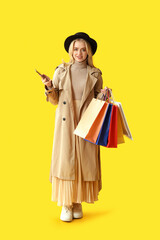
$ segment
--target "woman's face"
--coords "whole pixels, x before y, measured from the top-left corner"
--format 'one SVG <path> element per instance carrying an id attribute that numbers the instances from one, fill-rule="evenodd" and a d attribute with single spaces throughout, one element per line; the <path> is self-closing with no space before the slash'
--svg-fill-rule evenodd
<path id="1" fill-rule="evenodd" d="M 87 57 L 87 51 L 85 45 L 86 44 L 82 41 L 78 41 L 78 40 L 74 42 L 73 53 L 73 57 L 76 61 L 80 62 L 84 61 Z"/>

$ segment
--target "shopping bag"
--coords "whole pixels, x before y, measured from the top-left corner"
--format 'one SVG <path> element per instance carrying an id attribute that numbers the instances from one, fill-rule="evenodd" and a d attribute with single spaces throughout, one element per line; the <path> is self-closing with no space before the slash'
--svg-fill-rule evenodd
<path id="1" fill-rule="evenodd" d="M 106 108 L 106 105 L 105 101 L 99 100 L 100 99 L 93 98 L 88 106 L 81 119 L 77 125 L 77 126 L 73 133 L 78 136 L 84 138 L 85 138 L 94 122 L 97 116 L 105 104 L 105 106 L 103 110 L 102 111 Z"/>
<path id="2" fill-rule="evenodd" d="M 123 110 L 122 105 L 120 102 L 115 102 L 115 103 L 118 107 L 119 111 L 120 121 L 121 121 L 123 134 L 129 138 L 129 139 L 133 140 L 131 133 L 129 129 L 127 121 Z"/>
<path id="3" fill-rule="evenodd" d="M 96 141 L 96 145 L 108 146 L 107 145 L 108 136 L 109 132 L 110 124 L 112 109 L 112 104 L 109 103 L 109 105 L 106 111 L 105 117 L 101 128 L 98 136 Z"/>
<path id="4" fill-rule="evenodd" d="M 118 107 L 115 105 L 112 106 L 112 111 L 110 125 L 109 133 L 108 135 L 107 148 L 117 148 L 117 121 Z"/>
<path id="5" fill-rule="evenodd" d="M 122 123 L 120 115 L 120 111 L 118 105 L 116 105 L 117 107 L 117 111 L 118 109 L 117 114 L 117 144 L 120 144 L 125 142 L 123 134 L 123 130 Z"/>
<path id="6" fill-rule="evenodd" d="M 85 136 L 85 140 L 89 141 L 93 143 L 96 143 L 97 138 L 103 123 L 106 112 L 108 105 L 108 104 L 109 103 L 105 102 L 99 113 L 96 118 L 91 127 L 89 130 L 88 134 Z"/>

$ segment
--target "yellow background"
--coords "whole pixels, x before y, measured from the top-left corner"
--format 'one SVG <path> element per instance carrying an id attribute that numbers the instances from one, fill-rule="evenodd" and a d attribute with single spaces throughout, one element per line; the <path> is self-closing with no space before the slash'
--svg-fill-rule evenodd
<path id="1" fill-rule="evenodd" d="M 126 240 L 137 239 L 159 239 L 159 182 L 159 83 L 160 79 L 159 72 L 159 10 L 158 1 L 101 1 L 48 1 L 14 1 L 10 0 L 1 4 L 1 36 L 0 40 L 1 54 L 1 64 L 1 165 L 0 171 L 1 191 L 1 239 L 118 239 Z M 84 218 L 70 223 L 62 222 L 59 218 L 61 210 L 57 203 L 51 201 L 51 184 L 49 180 L 49 176 L 54 129 L 55 111 L 56 107 L 47 102 L 44 93 L 44 87 L 39 76 L 35 73 L 35 69 L 52 77 L 56 66 L 62 63 L 62 59 L 69 61 L 68 55 L 64 49 L 64 41 L 66 37 L 81 31 L 86 32 L 98 42 L 98 48 L 94 58 L 94 65 L 102 70 L 104 85 L 112 88 L 115 99 L 121 102 L 133 137 L 133 141 L 125 138 L 126 143 L 121 145 L 116 149 L 108 149 L 101 147 L 102 181 L 102 189 L 99 195 L 99 200 L 93 204 L 83 203 Z"/>

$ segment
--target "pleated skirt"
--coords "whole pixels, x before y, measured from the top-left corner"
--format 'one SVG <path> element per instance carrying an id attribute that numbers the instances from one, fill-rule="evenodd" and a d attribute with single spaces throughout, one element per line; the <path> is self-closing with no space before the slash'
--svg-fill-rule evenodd
<path id="1" fill-rule="evenodd" d="M 79 137 L 75 135 L 75 151 L 75 180 L 64 180 L 56 177 L 52 177 L 52 195 L 51 200 L 57 202 L 58 207 L 59 206 L 63 206 L 64 205 L 68 206 L 72 205 L 73 201 L 75 203 L 87 202 L 88 203 L 93 203 L 98 200 L 99 188 L 98 181 L 83 181 L 83 177 L 82 175 L 80 158 L 78 157 L 77 150 L 79 143 Z M 76 117 L 78 123 L 78 112 L 80 104 L 80 100 L 74 100 L 74 106 Z"/>

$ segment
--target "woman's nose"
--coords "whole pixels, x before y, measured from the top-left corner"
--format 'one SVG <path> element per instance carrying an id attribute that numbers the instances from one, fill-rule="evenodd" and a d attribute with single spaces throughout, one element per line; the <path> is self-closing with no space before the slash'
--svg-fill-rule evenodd
<path id="1" fill-rule="evenodd" d="M 81 51 L 79 50 L 78 52 L 78 56 L 80 56 L 81 55 Z"/>

